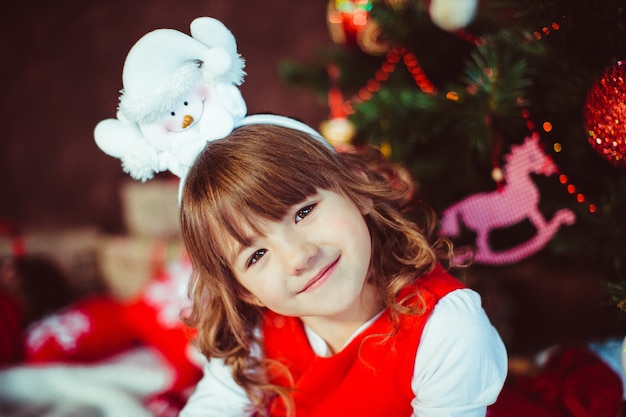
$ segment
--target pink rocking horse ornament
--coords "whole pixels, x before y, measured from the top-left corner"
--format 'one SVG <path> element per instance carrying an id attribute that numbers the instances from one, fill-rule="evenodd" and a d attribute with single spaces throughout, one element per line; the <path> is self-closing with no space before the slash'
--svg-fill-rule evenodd
<path id="1" fill-rule="evenodd" d="M 497 191 L 474 194 L 452 205 L 443 212 L 440 224 L 440 235 L 450 237 L 458 236 L 461 222 L 469 229 L 476 233 L 474 261 L 483 264 L 503 264 L 516 262 L 539 251 L 551 240 L 561 225 L 572 225 L 575 220 L 575 214 L 570 210 L 565 208 L 556 212 L 548 222 L 538 208 L 540 196 L 539 191 L 529 176 L 532 173 L 549 176 L 558 172 L 558 168 L 550 157 L 544 153 L 539 143 L 539 138 L 536 134 L 526 138 L 522 145 L 512 145 L 510 153 L 505 156 L 504 176 L 505 185 Z M 536 229 L 536 235 L 529 240 L 507 250 L 493 251 L 489 244 L 489 235 L 492 230 L 512 226 L 528 219 Z"/>

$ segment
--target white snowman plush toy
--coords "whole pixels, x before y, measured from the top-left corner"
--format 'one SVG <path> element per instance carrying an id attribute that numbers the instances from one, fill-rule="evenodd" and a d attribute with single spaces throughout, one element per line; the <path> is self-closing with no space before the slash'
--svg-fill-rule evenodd
<path id="1" fill-rule="evenodd" d="M 238 86 L 242 84 L 244 75 L 244 61 L 238 53 L 234 36 L 220 21 L 209 17 L 200 17 L 191 22 L 190 29 L 191 36 L 172 29 L 157 29 L 143 36 L 130 50 L 125 60 L 122 77 L 123 86 L 116 118 L 102 120 L 95 126 L 94 135 L 96 143 L 106 154 L 121 159 L 123 169 L 135 179 L 145 181 L 152 178 L 156 173 L 168 170 L 182 179 L 196 157 L 208 141 L 225 137 L 246 114 L 247 110 Z"/>

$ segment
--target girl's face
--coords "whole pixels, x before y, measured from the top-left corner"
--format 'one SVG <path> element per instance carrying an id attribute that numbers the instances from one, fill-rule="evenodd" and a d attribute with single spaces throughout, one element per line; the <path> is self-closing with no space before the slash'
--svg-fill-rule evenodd
<path id="1" fill-rule="evenodd" d="M 259 220 L 259 230 L 263 231 L 262 235 L 256 235 L 250 231 L 250 245 L 245 246 L 232 242 L 230 256 L 232 270 L 237 280 L 255 297 L 257 302 L 282 315 L 301 317 L 313 316 L 339 320 L 352 317 L 357 312 L 371 311 L 374 289 L 367 281 L 371 252 L 371 241 L 369 231 L 361 212 L 351 200 L 335 192 L 320 190 L 301 204 L 292 206 L 283 219 L 276 221 Z"/>

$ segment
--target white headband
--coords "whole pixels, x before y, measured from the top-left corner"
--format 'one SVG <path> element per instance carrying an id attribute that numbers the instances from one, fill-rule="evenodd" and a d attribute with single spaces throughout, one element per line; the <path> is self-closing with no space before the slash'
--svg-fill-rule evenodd
<path id="1" fill-rule="evenodd" d="M 235 127 L 257 124 L 275 125 L 301 131 L 308 134 L 326 146 L 326 147 L 334 152 L 335 150 L 320 133 L 306 124 L 297 120 L 284 116 L 272 114 L 254 114 L 246 117 L 238 122 Z"/>
<path id="2" fill-rule="evenodd" d="M 272 114 L 256 114 L 245 117 L 238 122 L 234 128 L 252 125 L 272 125 L 279 126 L 296 130 L 303 132 L 309 135 L 314 139 L 318 141 L 331 151 L 335 153 L 335 148 L 318 132 L 306 124 L 297 120 L 284 116 Z M 183 190 L 188 171 L 185 171 L 180 180 L 178 194 L 178 200 L 180 205 Z"/>

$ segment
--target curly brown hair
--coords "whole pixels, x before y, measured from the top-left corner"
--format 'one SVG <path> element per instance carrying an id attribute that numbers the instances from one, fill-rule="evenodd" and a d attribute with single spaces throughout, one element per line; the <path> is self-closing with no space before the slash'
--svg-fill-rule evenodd
<path id="1" fill-rule="evenodd" d="M 319 141 L 300 131 L 271 125 L 250 125 L 237 128 L 226 138 L 210 143 L 198 157 L 186 178 L 182 196 L 180 217 L 183 238 L 194 268 L 189 289 L 193 308 L 186 320 L 197 329 L 197 345 L 207 358 L 222 358 L 231 366 L 234 379 L 246 392 L 255 410 L 262 414 L 273 397 L 278 395 L 289 405 L 289 388 L 270 384 L 265 375 L 269 363 L 252 353 L 255 345 L 262 346 L 258 333 L 264 309 L 250 301 L 250 294 L 235 278 L 228 261 L 226 242 L 234 240 L 246 245 L 244 230 L 255 230 L 259 219 L 274 221 L 282 219 L 290 208 L 322 190 L 334 191 L 352 200 L 362 211 L 371 236 L 372 250 L 368 279 L 375 284 L 392 315 L 419 313 L 404 306 L 397 298 L 400 290 L 434 268 L 438 262 L 450 259 L 451 247 L 447 241 L 431 241 L 435 224 L 432 211 L 424 206 L 410 206 L 421 220 L 420 226 L 402 213 L 414 199 L 414 188 L 407 171 L 391 164 L 371 163 L 361 155 L 332 152 Z"/>

